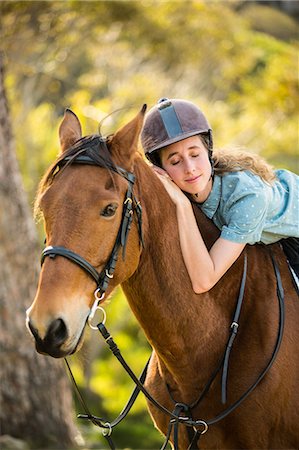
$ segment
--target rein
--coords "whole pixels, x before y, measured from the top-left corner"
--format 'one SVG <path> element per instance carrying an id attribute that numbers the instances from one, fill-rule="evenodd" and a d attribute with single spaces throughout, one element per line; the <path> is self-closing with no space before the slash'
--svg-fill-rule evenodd
<path id="1" fill-rule="evenodd" d="M 182 424 L 187 427 L 190 445 L 187 450 L 191 450 L 198 449 L 197 443 L 201 435 L 207 432 L 208 428 L 222 420 L 239 407 L 258 385 L 274 363 L 282 341 L 284 325 L 284 293 L 279 268 L 270 249 L 269 250 L 276 278 L 277 288 L 277 295 L 279 306 L 279 323 L 277 336 L 274 348 L 271 356 L 267 364 L 255 381 L 242 395 L 240 398 L 213 418 L 202 420 L 193 420 L 191 410 L 197 406 L 208 392 L 211 385 L 222 366 L 223 368 L 222 381 L 222 400 L 227 397 L 224 393 L 224 386 L 223 379 L 227 380 L 228 361 L 233 342 L 237 333 L 239 326 L 238 320 L 240 315 L 244 292 L 247 266 L 247 257 L 245 252 L 244 259 L 244 265 L 243 272 L 239 294 L 231 328 L 231 334 L 228 340 L 224 354 L 217 368 L 212 375 L 199 397 L 193 404 L 189 405 L 183 403 L 177 402 L 171 397 L 175 405 L 173 412 L 166 408 L 155 399 L 151 395 L 145 388 L 143 384 L 145 380 L 149 359 L 139 379 L 137 377 L 126 362 L 113 338 L 105 326 L 106 316 L 104 312 L 104 318 L 102 322 L 98 323 L 96 327 L 92 326 L 93 329 L 98 329 L 113 354 L 118 360 L 135 384 L 136 386 L 127 404 L 118 417 L 111 423 L 91 414 L 84 401 L 74 378 L 67 360 L 66 363 L 73 383 L 86 414 L 79 414 L 77 418 L 89 420 L 100 428 L 104 437 L 106 438 L 111 450 L 115 449 L 111 436 L 114 427 L 122 421 L 129 412 L 139 393 L 142 392 L 149 401 L 161 411 L 169 416 L 170 420 L 166 439 L 161 450 L 165 450 L 169 441 L 172 430 L 174 434 L 174 450 L 179 450 L 178 441 L 178 425 Z"/>
<path id="2" fill-rule="evenodd" d="M 262 380 L 272 365 L 277 355 L 282 340 L 284 324 L 284 296 L 279 269 L 270 250 L 270 254 L 277 282 L 277 293 L 279 304 L 279 324 L 278 333 L 274 349 L 270 359 L 265 368 L 254 382 L 239 399 L 215 417 L 207 420 L 193 420 L 191 410 L 199 404 L 208 392 L 217 375 L 222 367 L 221 397 L 222 403 L 226 403 L 227 378 L 230 353 L 239 328 L 239 319 L 244 296 L 247 268 L 247 254 L 244 252 L 244 265 L 240 288 L 229 336 L 223 357 L 197 400 L 190 405 L 178 402 L 172 398 L 168 387 L 169 394 L 175 404 L 174 410 L 170 411 L 151 396 L 144 386 L 149 359 L 139 379 L 133 372 L 125 360 L 105 325 L 106 313 L 99 305 L 103 300 L 110 281 L 113 277 L 120 247 L 122 247 L 124 259 L 128 235 L 130 230 L 134 212 L 137 216 L 140 242 L 143 246 L 142 227 L 142 210 L 140 204 L 132 193 L 135 181 L 135 174 L 126 171 L 120 167 L 107 164 L 107 167 L 123 177 L 128 181 L 128 185 L 124 201 L 122 219 L 113 249 L 104 268 L 100 273 L 85 259 L 76 253 L 62 246 L 49 246 L 44 249 L 41 256 L 41 265 L 47 257 L 54 258 L 58 256 L 64 257 L 79 265 L 83 269 L 93 278 L 96 283 L 97 287 L 94 293 L 95 300 L 88 319 L 91 328 L 99 330 L 113 354 L 119 361 L 135 384 L 135 388 L 128 402 L 118 417 L 110 423 L 92 414 L 89 409 L 77 385 L 67 360 L 65 360 L 72 381 L 84 410 L 86 414 L 80 414 L 78 418 L 87 419 L 100 428 L 111 449 L 115 449 L 111 436 L 114 427 L 126 417 L 140 392 L 156 407 L 171 418 L 165 442 L 161 450 L 165 450 L 172 432 L 174 436 L 174 449 L 178 450 L 178 425 L 182 424 L 187 427 L 190 444 L 188 450 L 198 449 L 197 444 L 199 437 L 208 430 L 209 426 L 215 424 L 225 418 L 243 402 Z M 73 163 L 80 164 L 99 165 L 94 159 L 87 155 L 82 155 L 71 157 L 67 157 L 59 163 L 61 164 Z M 94 326 L 90 322 L 98 308 L 104 315 L 103 321 Z"/>

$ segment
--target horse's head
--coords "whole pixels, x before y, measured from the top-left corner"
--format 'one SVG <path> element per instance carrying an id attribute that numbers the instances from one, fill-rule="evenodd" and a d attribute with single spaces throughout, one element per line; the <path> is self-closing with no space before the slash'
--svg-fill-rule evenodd
<path id="1" fill-rule="evenodd" d="M 81 137 L 81 127 L 79 119 L 68 109 L 59 130 L 61 152 L 57 160 L 49 169 L 41 183 L 37 197 L 37 205 L 44 218 L 47 246 L 43 253 L 43 263 L 36 297 L 27 312 L 27 324 L 36 341 L 37 351 L 56 357 L 61 357 L 73 353 L 78 349 L 86 322 L 95 301 L 101 297 L 109 295 L 113 288 L 127 279 L 137 268 L 140 255 L 139 217 L 140 210 L 135 198 L 133 189 L 134 177 L 131 173 L 137 153 L 138 139 L 143 121 L 145 106 L 134 119 L 112 136 L 105 140 L 99 136 Z"/>

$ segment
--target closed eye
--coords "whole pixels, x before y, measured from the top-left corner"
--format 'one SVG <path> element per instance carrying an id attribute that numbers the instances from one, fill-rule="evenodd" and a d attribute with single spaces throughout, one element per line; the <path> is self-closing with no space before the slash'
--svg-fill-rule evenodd
<path id="1" fill-rule="evenodd" d="M 119 206 L 115 203 L 111 203 L 106 206 L 101 210 L 100 215 L 103 217 L 110 217 L 114 216 L 118 207 Z"/>

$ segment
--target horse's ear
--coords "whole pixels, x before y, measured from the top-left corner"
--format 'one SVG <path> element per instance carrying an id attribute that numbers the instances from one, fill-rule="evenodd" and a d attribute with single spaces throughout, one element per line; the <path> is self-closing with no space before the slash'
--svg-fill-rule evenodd
<path id="1" fill-rule="evenodd" d="M 116 132 L 112 138 L 110 142 L 110 150 L 112 155 L 121 163 L 124 168 L 130 169 L 133 161 L 133 157 L 138 147 L 138 142 L 140 133 L 143 125 L 144 117 L 147 106 L 145 103 L 142 108 L 136 116 L 128 123 Z"/>
<path id="2" fill-rule="evenodd" d="M 61 152 L 63 152 L 69 148 L 78 140 L 82 137 L 81 125 L 78 118 L 75 113 L 73 113 L 70 109 L 66 109 L 65 112 L 64 117 L 60 125 L 59 130 L 59 136 L 61 148 Z"/>

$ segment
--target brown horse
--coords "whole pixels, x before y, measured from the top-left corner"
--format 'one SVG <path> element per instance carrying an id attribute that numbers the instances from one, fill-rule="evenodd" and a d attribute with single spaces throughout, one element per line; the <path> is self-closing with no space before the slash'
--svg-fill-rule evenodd
<path id="1" fill-rule="evenodd" d="M 37 199 L 45 224 L 47 245 L 63 247 L 81 256 L 99 271 L 105 266 L 117 237 L 128 181 L 111 169 L 113 163 L 135 174 L 134 196 L 141 202 L 143 210 L 143 223 L 144 247 L 140 245 L 138 222 L 135 215 L 128 238 L 125 259 L 119 258 L 106 292 L 106 298 L 117 285 L 121 284 L 131 308 L 144 331 L 153 349 L 145 385 L 154 398 L 171 411 L 174 407 L 173 401 L 191 404 L 199 396 L 221 359 L 227 341 L 243 271 L 243 254 L 211 291 L 199 295 L 194 293 L 181 255 L 176 218 L 175 207 L 159 180 L 137 150 L 138 137 L 143 124 L 144 108 L 133 120 L 108 139 L 106 149 L 99 146 L 89 151 L 101 156 L 102 166 L 69 163 L 61 168 L 60 161 L 82 154 L 93 138 L 81 138 L 81 127 L 77 117 L 68 110 L 60 127 L 61 154 L 42 180 Z M 285 295 L 285 329 L 279 353 L 271 369 L 247 399 L 227 417 L 211 426 L 200 440 L 201 447 L 209 449 L 282 449 L 299 448 L 299 350 L 299 304 L 285 259 L 279 245 L 271 245 L 281 273 Z M 72 354 L 79 348 L 82 334 L 94 300 L 95 283 L 89 273 L 67 258 L 58 255 L 54 258 L 45 258 L 35 299 L 28 311 L 28 324 L 35 338 L 38 352 L 58 357 Z M 248 271 L 238 333 L 232 352 L 228 377 L 228 405 L 238 400 L 264 369 L 271 356 L 277 337 L 279 318 L 275 276 L 266 246 L 255 245 L 247 247 Z M 193 418 L 207 421 L 219 415 L 226 407 L 222 405 L 219 378 L 218 374 L 201 403 L 191 410 Z M 212 245 L 219 233 L 211 222 L 196 209 L 198 224 L 208 247 Z M 166 435 L 169 420 L 168 416 L 149 403 L 150 412 L 157 427 Z M 179 449 L 186 449 L 190 443 L 186 428 L 179 426 Z"/>

